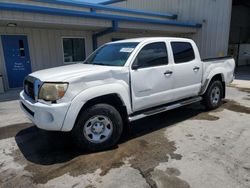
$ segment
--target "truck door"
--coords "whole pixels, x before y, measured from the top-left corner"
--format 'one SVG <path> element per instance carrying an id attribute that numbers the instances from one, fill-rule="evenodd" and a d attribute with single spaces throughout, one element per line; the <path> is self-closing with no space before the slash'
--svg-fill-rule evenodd
<path id="1" fill-rule="evenodd" d="M 177 100 L 189 97 L 196 96 L 197 96 L 201 88 L 202 70 L 202 65 L 200 60 L 198 57 L 198 50 L 194 51 L 193 45 L 189 42 L 181 42 L 177 41 L 177 42 L 172 41 L 171 44 L 172 49 L 173 53 L 174 68 L 173 74 L 174 82 L 174 100 Z"/>
<path id="2" fill-rule="evenodd" d="M 150 43 L 145 45 L 141 48 L 136 57 L 132 65 L 131 69 L 131 91 L 132 97 L 133 111 L 137 111 L 166 103 L 172 100 L 173 98 L 172 90 L 173 86 L 173 77 L 172 79 L 173 68 L 171 64 L 169 64 L 169 58 L 165 42 L 156 42 Z"/>

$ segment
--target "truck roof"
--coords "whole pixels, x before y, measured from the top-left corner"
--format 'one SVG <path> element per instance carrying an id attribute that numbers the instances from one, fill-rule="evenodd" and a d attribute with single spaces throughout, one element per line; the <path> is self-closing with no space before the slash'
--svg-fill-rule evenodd
<path id="1" fill-rule="evenodd" d="M 190 41 L 192 40 L 187 38 L 167 37 L 144 37 L 140 38 L 134 38 L 121 40 L 113 42 L 109 42 L 112 43 L 118 43 L 133 42 L 138 42 L 138 43 L 150 41 L 157 40 L 168 40 L 183 41 Z"/>

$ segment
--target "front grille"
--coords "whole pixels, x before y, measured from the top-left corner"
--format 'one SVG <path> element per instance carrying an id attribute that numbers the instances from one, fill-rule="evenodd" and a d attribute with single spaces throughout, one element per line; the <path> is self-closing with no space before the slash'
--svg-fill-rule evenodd
<path id="1" fill-rule="evenodd" d="M 29 77 L 25 79 L 24 84 L 24 89 L 25 93 L 33 99 L 35 100 L 35 96 L 34 83 L 33 79 L 29 79 Z"/>

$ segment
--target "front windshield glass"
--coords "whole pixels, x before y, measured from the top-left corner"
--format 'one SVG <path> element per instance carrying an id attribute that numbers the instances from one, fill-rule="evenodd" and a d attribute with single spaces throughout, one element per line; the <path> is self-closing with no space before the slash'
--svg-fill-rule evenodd
<path id="1" fill-rule="evenodd" d="M 124 65 L 132 52 L 133 52 L 134 48 L 139 44 L 134 42 L 130 42 L 128 43 L 113 43 L 105 45 L 93 53 L 90 57 L 86 59 L 84 63 L 87 64 L 101 65 L 110 66 L 124 66 Z"/>

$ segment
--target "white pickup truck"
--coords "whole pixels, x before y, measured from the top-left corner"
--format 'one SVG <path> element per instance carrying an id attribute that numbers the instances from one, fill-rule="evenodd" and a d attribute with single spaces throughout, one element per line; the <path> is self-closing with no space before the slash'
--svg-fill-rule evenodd
<path id="1" fill-rule="evenodd" d="M 225 96 L 225 85 L 233 81 L 235 64 L 234 59 L 226 57 L 202 61 L 199 54 L 196 44 L 190 39 L 178 38 L 166 38 L 141 38 L 124 40 L 105 44 L 94 52 L 82 63 L 70 65 L 38 71 L 31 74 L 24 80 L 24 89 L 20 94 L 20 103 L 23 110 L 35 125 L 42 129 L 54 131 L 71 131 L 73 139 L 78 146 L 92 150 L 101 150 L 109 148 L 117 143 L 125 127 L 132 121 L 162 112 L 200 101 L 203 101 L 205 105 L 208 109 L 214 109 L 221 105 L 222 100 Z"/>

